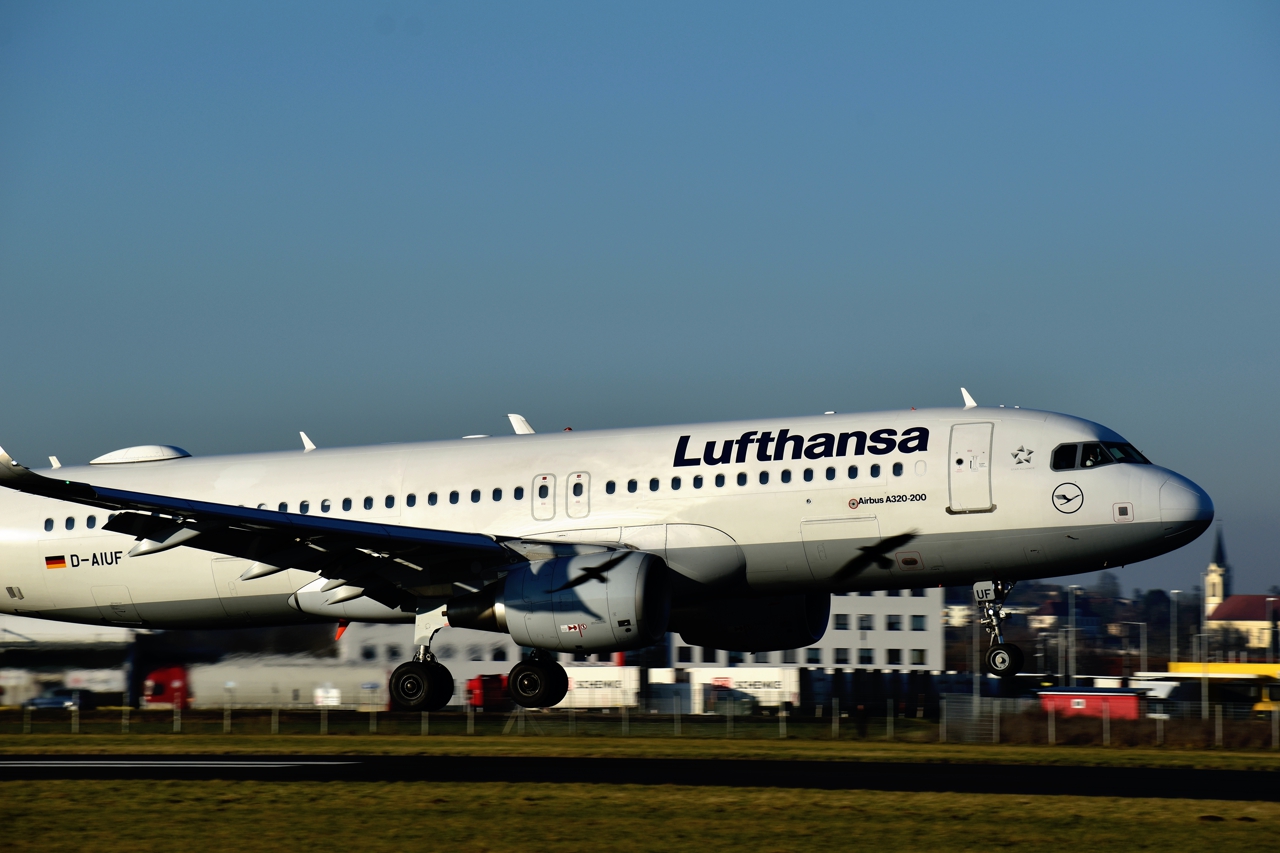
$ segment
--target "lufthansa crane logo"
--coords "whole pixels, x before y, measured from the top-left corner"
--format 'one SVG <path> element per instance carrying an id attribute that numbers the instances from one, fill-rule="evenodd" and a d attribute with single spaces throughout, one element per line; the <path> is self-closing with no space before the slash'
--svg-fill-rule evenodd
<path id="1" fill-rule="evenodd" d="M 1058 486 L 1053 492 L 1052 501 L 1055 508 L 1063 513 L 1070 514 L 1079 510 L 1083 504 L 1083 492 L 1075 483 L 1065 483 Z"/>

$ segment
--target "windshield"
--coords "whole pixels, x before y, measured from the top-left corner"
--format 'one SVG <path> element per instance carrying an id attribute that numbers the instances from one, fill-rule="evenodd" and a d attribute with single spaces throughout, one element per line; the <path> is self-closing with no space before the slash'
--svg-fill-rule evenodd
<path id="1" fill-rule="evenodd" d="M 1051 456 L 1051 467 L 1055 470 L 1067 470 L 1077 468 L 1091 468 L 1115 463 L 1152 464 L 1138 450 L 1128 443 L 1103 441 L 1084 443 L 1083 445 L 1071 444 L 1060 445 Z M 1079 450 L 1077 466 L 1077 447 Z"/>

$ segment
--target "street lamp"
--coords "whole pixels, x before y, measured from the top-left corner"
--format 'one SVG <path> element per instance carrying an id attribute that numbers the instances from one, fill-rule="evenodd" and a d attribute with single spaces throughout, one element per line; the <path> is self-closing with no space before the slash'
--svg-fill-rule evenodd
<path id="1" fill-rule="evenodd" d="M 1177 629 L 1177 598 L 1182 590 L 1172 590 L 1171 609 L 1170 650 L 1170 662 L 1177 662 L 1178 652 Z"/>
<path id="2" fill-rule="evenodd" d="M 1136 625 L 1140 627 L 1140 671 L 1147 672 L 1147 622 L 1138 622 L 1126 621 L 1121 624 Z"/>
<path id="3" fill-rule="evenodd" d="M 1069 585 L 1070 606 L 1069 617 L 1069 658 L 1068 662 L 1069 672 L 1069 686 L 1077 686 L 1077 668 L 1076 661 L 1077 639 L 1076 635 L 1077 625 L 1075 598 L 1077 593 L 1082 587 L 1075 585 Z"/>
<path id="4" fill-rule="evenodd" d="M 1265 598 L 1266 606 L 1267 636 L 1267 663 L 1273 663 L 1273 647 L 1275 644 L 1275 637 L 1273 609 L 1271 602 L 1278 600 L 1274 597 L 1269 597 Z"/>

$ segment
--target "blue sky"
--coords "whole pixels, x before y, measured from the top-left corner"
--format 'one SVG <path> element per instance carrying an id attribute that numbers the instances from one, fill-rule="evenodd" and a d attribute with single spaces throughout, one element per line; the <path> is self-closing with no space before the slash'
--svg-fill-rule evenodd
<path id="1" fill-rule="evenodd" d="M 1280 365 L 1280 7 L 1273 4 L 809 4 L 71 3 L 9 2 L 0 7 L 0 356 L 5 382 L 0 441 L 22 459 L 80 461 L 122 445 L 164 441 L 203 454 L 294 447 L 298 428 L 326 446 L 506 431 L 505 412 L 520 411 L 542 430 L 955 404 L 963 384 L 981 401 L 1072 412 L 1112 426 L 1154 459 L 1197 480 L 1214 496 L 1241 592 L 1280 583 L 1273 528 L 1280 513 L 1277 370 Z M 1212 548 L 1207 536 L 1179 553 L 1122 571 L 1124 587 L 1192 587 Z"/>

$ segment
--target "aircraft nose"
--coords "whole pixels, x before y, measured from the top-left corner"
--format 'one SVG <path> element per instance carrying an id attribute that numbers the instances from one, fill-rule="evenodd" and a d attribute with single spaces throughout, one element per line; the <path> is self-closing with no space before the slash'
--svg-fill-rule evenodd
<path id="1" fill-rule="evenodd" d="M 1193 532 L 1192 539 L 1210 526 L 1214 516 L 1214 507 L 1211 499 L 1205 491 L 1189 479 L 1172 473 L 1160 489 L 1160 502 L 1161 519 L 1167 536 Z"/>

